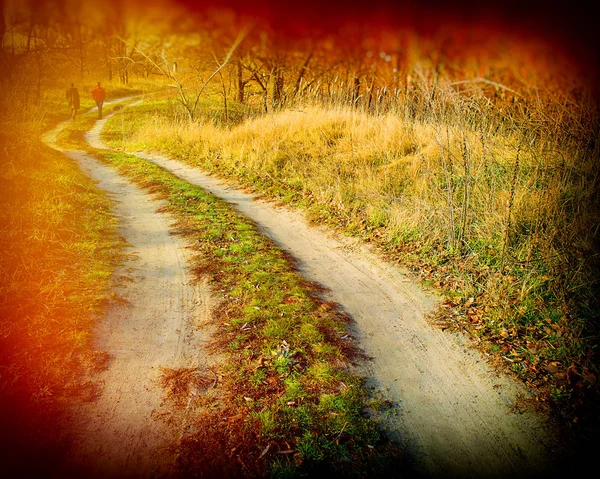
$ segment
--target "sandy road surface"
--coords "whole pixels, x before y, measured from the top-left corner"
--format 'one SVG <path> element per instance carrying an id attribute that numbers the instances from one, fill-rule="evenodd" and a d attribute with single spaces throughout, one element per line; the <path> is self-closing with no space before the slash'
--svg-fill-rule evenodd
<path id="1" fill-rule="evenodd" d="M 209 298 L 207 290 L 189 283 L 185 247 L 179 238 L 170 234 L 171 218 L 155 211 L 162 205 L 146 193 L 81 151 L 63 151 L 66 155 L 78 161 L 84 172 L 97 181 L 99 187 L 109 192 L 115 203 L 115 213 L 119 219 L 119 234 L 129 243 L 128 258 L 117 272 L 117 295 L 122 301 L 112 306 L 95 331 L 95 346 L 109 354 L 108 368 L 97 377 L 102 385 L 99 396 L 94 401 L 75 405 L 70 414 L 70 429 L 72 446 L 66 459 L 65 474 L 81 477 L 171 477 L 174 471 L 174 455 L 171 449 L 180 434 L 178 428 L 160 418 L 170 411 L 162 404 L 164 394 L 159 383 L 161 368 L 195 367 L 204 362 L 198 330 L 209 313 Z M 43 138 L 52 147 L 56 136 L 64 123 Z"/>
<path id="2" fill-rule="evenodd" d="M 519 394 L 525 392 L 517 383 L 492 371 L 478 353 L 467 348 L 465 340 L 458 335 L 439 331 L 428 324 L 425 316 L 436 307 L 438 299 L 415 284 L 398 268 L 382 261 L 364 247 L 321 228 L 310 227 L 300 213 L 259 200 L 180 162 L 159 155 L 137 152 L 138 156 L 150 161 L 234 204 L 238 211 L 255 221 L 263 232 L 299 261 L 302 275 L 328 288 L 327 298 L 338 303 L 354 319 L 353 332 L 365 353 L 373 359 L 363 365 L 372 385 L 397 406 L 377 418 L 390 436 L 403 444 L 420 474 L 430 477 L 530 477 L 547 472 L 549 448 L 553 447 L 553 433 L 543 420 L 530 413 L 520 414 L 512 412 L 511 407 Z M 99 121 L 92 135 L 96 138 L 103 124 Z M 94 146 L 105 147 L 100 140 Z"/>

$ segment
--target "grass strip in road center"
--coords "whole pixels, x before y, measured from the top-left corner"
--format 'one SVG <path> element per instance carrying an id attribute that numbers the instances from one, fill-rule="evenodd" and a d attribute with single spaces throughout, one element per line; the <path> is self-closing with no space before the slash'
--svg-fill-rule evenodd
<path id="1" fill-rule="evenodd" d="M 216 331 L 210 346 L 227 357 L 214 373 L 218 380 L 215 393 L 193 395 L 194 400 L 174 401 L 181 404 L 191 404 L 193 432 L 181 440 L 179 455 L 182 470 L 208 476 L 218 473 L 237 476 L 297 476 L 307 474 L 332 473 L 338 476 L 359 477 L 401 467 L 401 452 L 382 438 L 373 421 L 365 417 L 364 410 L 369 399 L 361 379 L 349 371 L 357 352 L 346 332 L 347 317 L 320 298 L 320 290 L 297 273 L 293 261 L 270 240 L 260 234 L 253 223 L 236 212 L 225 202 L 175 176 L 158 166 L 132 155 L 104 150 L 91 151 L 100 160 L 116 167 L 120 173 L 167 203 L 163 210 L 176 217 L 175 231 L 186 237 L 194 252 L 193 269 L 199 282 L 209 277 L 212 292 L 220 302 L 212 315 Z M 171 396 L 190 390 L 190 384 L 176 384 L 182 377 L 196 383 L 197 375 L 172 373 L 164 380 L 171 388 Z M 89 126 L 89 119 L 84 118 L 68 127 L 64 137 L 84 148 L 82 134 Z"/>

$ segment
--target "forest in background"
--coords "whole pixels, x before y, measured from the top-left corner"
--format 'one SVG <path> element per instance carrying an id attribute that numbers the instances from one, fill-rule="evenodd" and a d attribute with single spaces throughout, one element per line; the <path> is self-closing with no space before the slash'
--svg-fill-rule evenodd
<path id="1" fill-rule="evenodd" d="M 84 96 L 100 80 L 109 94 L 131 88 L 160 92 L 157 103 L 121 132 L 132 147 L 151 147 L 188 158 L 193 163 L 238 178 L 277 198 L 307 208 L 314 219 L 327 222 L 370 241 L 445 293 L 446 301 L 437 321 L 444 327 L 466 331 L 528 385 L 540 390 L 540 401 L 550 403 L 576 428 L 598 420 L 593 412 L 598 398 L 598 162 L 600 126 L 594 71 L 571 50 L 518 27 L 509 32 L 493 22 L 466 26 L 453 19 L 434 29 L 390 26 L 384 19 L 374 25 L 352 16 L 332 26 L 280 23 L 266 15 L 253 15 L 251 9 L 227 9 L 218 4 L 192 9 L 170 2 L 48 1 L 0 1 L 2 125 L 12 163 L 19 161 L 14 138 L 36 138 L 50 125 L 69 116 L 62 94 L 72 81 Z"/>

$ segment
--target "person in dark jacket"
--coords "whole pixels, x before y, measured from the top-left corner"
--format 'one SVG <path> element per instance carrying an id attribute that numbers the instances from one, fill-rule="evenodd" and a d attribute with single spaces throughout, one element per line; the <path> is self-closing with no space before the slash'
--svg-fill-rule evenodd
<path id="1" fill-rule="evenodd" d="M 102 119 L 102 107 L 106 96 L 104 88 L 101 87 L 101 84 L 102 83 L 98 82 L 96 87 L 92 90 L 92 96 L 98 108 L 98 119 Z"/>
<path id="2" fill-rule="evenodd" d="M 72 82 L 71 87 L 66 90 L 66 98 L 68 102 L 69 107 L 72 111 L 72 119 L 76 119 L 76 114 L 80 107 L 80 101 L 79 92 Z"/>

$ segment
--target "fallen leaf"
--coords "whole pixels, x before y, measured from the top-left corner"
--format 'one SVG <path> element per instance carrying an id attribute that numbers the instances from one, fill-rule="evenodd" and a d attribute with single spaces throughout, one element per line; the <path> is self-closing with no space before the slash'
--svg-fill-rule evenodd
<path id="1" fill-rule="evenodd" d="M 270 447 L 270 444 L 268 444 L 263 450 L 259 457 L 259 459 L 263 457 L 268 451 Z"/>
<path id="2" fill-rule="evenodd" d="M 585 381 L 591 384 L 593 384 L 595 383 L 597 378 L 595 374 L 587 369 L 585 369 L 583 375 Z"/>
<path id="3" fill-rule="evenodd" d="M 552 374 L 553 374 L 559 371 L 560 369 L 559 364 L 556 362 L 550 362 L 543 366 L 546 371 Z"/>
<path id="4" fill-rule="evenodd" d="M 237 414 L 237 415 L 229 417 L 224 418 L 224 420 L 228 422 L 232 422 L 234 421 L 242 418 L 242 414 Z"/>

